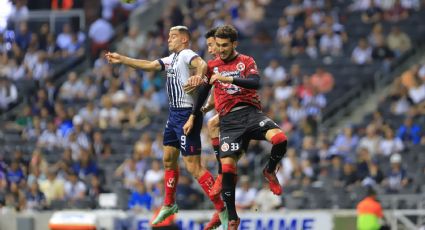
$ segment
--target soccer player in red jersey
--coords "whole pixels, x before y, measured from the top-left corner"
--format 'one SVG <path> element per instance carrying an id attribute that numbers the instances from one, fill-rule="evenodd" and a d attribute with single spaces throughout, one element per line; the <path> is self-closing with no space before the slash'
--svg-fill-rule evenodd
<path id="1" fill-rule="evenodd" d="M 210 192 L 211 195 L 216 195 L 221 192 L 222 178 L 222 171 L 220 159 L 219 154 L 219 115 L 217 114 L 208 120 L 208 129 L 211 139 L 212 146 L 217 159 L 218 165 L 218 175 L 212 188 Z M 217 47 L 215 43 L 215 33 L 217 30 L 217 28 L 213 28 L 206 33 L 205 37 L 207 41 L 208 53 L 215 58 L 218 56 Z M 213 109 L 215 104 L 213 95 L 211 94 L 208 99 L 206 104 L 200 109 L 205 113 Z"/>
<path id="2" fill-rule="evenodd" d="M 261 104 L 257 90 L 260 88 L 260 78 L 256 64 L 252 57 L 241 54 L 236 51 L 238 35 L 236 29 L 232 26 L 226 25 L 218 28 L 215 34 L 215 40 L 219 55 L 216 59 L 208 63 L 208 76 L 210 85 L 201 85 L 192 113 L 197 114 L 204 103 L 213 84 L 214 86 L 215 107 L 219 114 L 220 124 L 220 155 L 222 167 L 222 195 L 226 205 L 228 217 L 228 222 L 221 224 L 227 229 L 237 229 L 240 221 L 235 208 L 236 166 L 239 156 L 247 146 L 247 142 L 251 139 L 264 140 L 269 141 L 273 145 L 268 163 L 263 170 L 263 173 L 270 186 L 270 190 L 278 196 L 283 192 L 275 173 L 276 167 L 286 152 L 287 140 L 285 135 L 278 125 L 261 111 Z M 185 132 L 190 131 L 193 123 L 189 120 L 184 126 Z"/>

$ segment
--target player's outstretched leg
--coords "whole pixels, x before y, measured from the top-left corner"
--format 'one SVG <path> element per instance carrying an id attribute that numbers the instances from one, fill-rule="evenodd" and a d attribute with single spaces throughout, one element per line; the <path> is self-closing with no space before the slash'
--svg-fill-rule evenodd
<path id="1" fill-rule="evenodd" d="M 239 218 L 236 211 L 235 202 L 235 194 L 236 182 L 235 180 L 237 172 L 236 165 L 237 160 L 231 157 L 226 157 L 221 159 L 222 161 L 223 182 L 222 187 L 222 195 L 223 199 L 226 204 L 227 213 L 228 215 L 227 222 L 222 223 L 224 229 L 237 229 L 239 221 L 238 222 Z"/>
<path id="2" fill-rule="evenodd" d="M 211 195 L 218 195 L 221 193 L 222 187 L 222 168 L 219 153 L 219 144 L 220 146 L 219 137 L 219 118 L 218 114 L 217 114 L 208 121 L 208 130 L 210 134 L 211 138 L 211 140 L 214 151 L 218 164 L 218 174 L 216 178 L 215 182 L 211 190 Z"/>
<path id="3" fill-rule="evenodd" d="M 216 211 L 209 223 L 208 222 L 205 229 L 213 229 L 218 227 L 221 223 L 219 216 L 220 212 L 225 211 L 224 204 L 219 194 L 215 196 L 211 195 L 211 188 L 214 183 L 214 179 L 211 173 L 202 166 L 200 162 L 200 155 L 194 155 L 192 156 L 184 156 L 183 158 L 187 169 L 191 174 L 198 182 L 204 192 L 209 198 L 213 203 Z"/>
<path id="4" fill-rule="evenodd" d="M 269 183 L 270 189 L 275 195 L 282 195 L 282 188 L 277 178 L 275 173 L 277 164 L 280 162 L 286 152 L 287 144 L 287 139 L 284 133 L 279 129 L 272 129 L 266 132 L 266 139 L 271 142 L 273 146 L 272 148 L 270 157 L 267 165 L 263 170 L 263 174 Z"/>
<path id="5" fill-rule="evenodd" d="M 152 222 L 152 226 L 158 224 L 164 221 L 168 217 L 178 212 L 178 208 L 175 202 L 175 197 L 176 189 L 178 182 L 179 175 L 178 166 L 177 160 L 179 155 L 179 151 L 177 148 L 170 146 L 164 146 L 164 150 L 163 163 L 165 168 L 164 179 L 164 184 L 165 194 L 163 206 L 161 207 L 160 211 L 156 217 Z"/>

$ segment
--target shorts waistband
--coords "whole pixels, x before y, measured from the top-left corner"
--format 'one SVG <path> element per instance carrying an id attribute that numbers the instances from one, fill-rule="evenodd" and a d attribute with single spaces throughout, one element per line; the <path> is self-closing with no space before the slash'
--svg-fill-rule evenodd
<path id="1" fill-rule="evenodd" d="M 237 106 L 231 109 L 230 112 L 238 111 L 239 110 L 249 107 L 248 105 L 245 105 L 241 106 Z"/>
<path id="2" fill-rule="evenodd" d="M 168 109 L 171 111 L 185 111 L 192 110 L 192 107 L 179 108 L 175 108 L 171 107 Z"/>

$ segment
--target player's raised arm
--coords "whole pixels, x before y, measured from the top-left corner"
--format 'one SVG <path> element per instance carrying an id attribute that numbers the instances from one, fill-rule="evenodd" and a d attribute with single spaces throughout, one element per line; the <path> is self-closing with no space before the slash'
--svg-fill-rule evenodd
<path id="1" fill-rule="evenodd" d="M 141 69 L 147 71 L 157 71 L 162 70 L 162 66 L 158 60 L 152 61 L 145 60 L 139 59 L 135 59 L 113 52 L 115 53 L 108 52 L 105 56 L 109 63 L 114 64 L 122 64 L 135 68 Z"/>
<path id="2" fill-rule="evenodd" d="M 198 56 L 197 56 L 190 61 L 190 66 L 196 69 L 196 71 L 195 75 L 191 76 L 188 80 L 184 86 L 184 89 L 186 93 L 191 93 L 199 86 L 206 82 L 205 73 L 206 75 L 208 65 L 207 64 L 203 59 Z"/>
<path id="3" fill-rule="evenodd" d="M 196 68 L 196 76 L 198 76 L 202 78 L 206 75 L 207 71 L 208 64 L 207 66 L 207 64 L 201 57 L 197 56 L 199 57 L 195 57 L 190 63 L 191 66 L 195 68 Z"/>

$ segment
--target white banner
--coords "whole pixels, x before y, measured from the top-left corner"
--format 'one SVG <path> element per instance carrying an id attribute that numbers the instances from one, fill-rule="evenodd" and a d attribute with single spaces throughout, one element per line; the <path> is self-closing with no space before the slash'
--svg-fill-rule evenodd
<path id="1" fill-rule="evenodd" d="M 332 214 L 324 211 L 308 211 L 304 212 L 298 211 L 277 211 L 275 212 L 269 212 L 265 213 L 255 212 L 242 212 L 238 214 L 241 220 L 239 230 L 333 230 L 333 225 Z M 212 211 L 203 211 L 200 210 L 196 211 L 180 211 L 176 217 L 176 221 L 181 230 L 203 230 L 205 224 L 212 215 Z M 149 223 L 150 217 L 144 216 L 138 216 L 136 219 L 137 230 L 151 230 Z"/>

